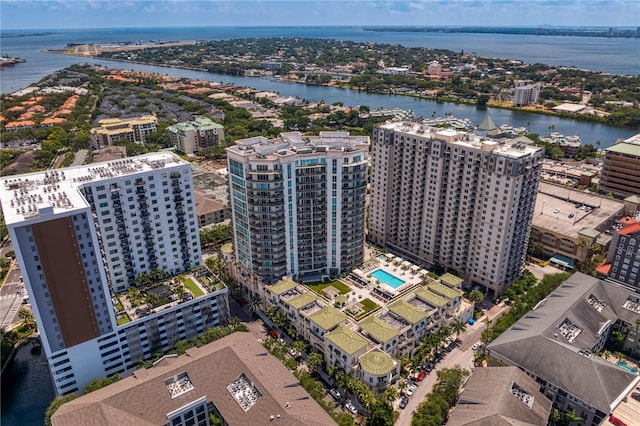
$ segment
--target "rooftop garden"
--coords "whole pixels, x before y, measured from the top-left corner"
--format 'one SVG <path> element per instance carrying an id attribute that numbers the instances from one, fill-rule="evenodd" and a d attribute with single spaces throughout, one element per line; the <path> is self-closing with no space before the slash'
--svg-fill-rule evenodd
<path id="1" fill-rule="evenodd" d="M 125 292 L 116 295 L 112 297 L 118 325 L 122 325 L 161 310 L 166 309 L 219 290 L 225 287 L 224 283 L 208 269 L 201 266 L 186 273 L 171 277 L 163 271 L 157 270 L 139 274 L 134 281 L 134 285 Z"/>
<path id="2" fill-rule="evenodd" d="M 350 287 L 341 281 L 337 280 L 335 281 L 319 283 L 305 283 L 305 286 L 317 293 L 321 295 L 325 295 L 324 294 L 323 290 L 328 287 L 331 286 L 338 290 L 340 294 L 346 294 L 350 292 Z"/>

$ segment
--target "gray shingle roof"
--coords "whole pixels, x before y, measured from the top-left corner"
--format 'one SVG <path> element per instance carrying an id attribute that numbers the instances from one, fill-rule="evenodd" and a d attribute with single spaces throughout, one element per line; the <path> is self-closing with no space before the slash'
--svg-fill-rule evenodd
<path id="1" fill-rule="evenodd" d="M 539 392 L 539 385 L 516 367 L 489 367 L 485 368 L 476 368 L 462 390 L 459 400 L 447 422 L 447 426 L 462 426 L 537 425 L 546 425 L 551 408 L 552 402 Z M 530 408 L 517 398 L 510 390 L 513 382 L 533 397 L 533 402 Z"/>
<path id="2" fill-rule="evenodd" d="M 582 349 L 592 349 L 598 340 L 598 332 L 607 321 L 615 322 L 618 318 L 633 323 L 640 315 L 621 307 L 627 297 L 633 293 L 623 287 L 594 278 L 581 273 L 575 273 L 534 309 L 519 320 L 510 328 L 489 345 L 492 354 L 523 368 L 563 389 L 604 412 L 609 412 L 613 403 L 632 382 L 636 376 L 597 356 L 587 357 L 578 353 Z M 566 319 L 582 331 L 571 341 L 558 329 L 558 325 Z M 587 300 L 591 294 L 607 305 L 599 313 Z"/>
<path id="3" fill-rule="evenodd" d="M 162 425 L 167 423 L 167 414 L 204 396 L 207 401 L 212 401 L 229 424 L 258 425 L 271 425 L 270 415 L 279 415 L 278 424 L 296 426 L 301 424 L 322 426 L 335 423 L 299 384 L 296 378 L 274 357 L 269 354 L 250 333 L 238 332 L 203 347 L 188 350 L 187 354 L 174 359 L 166 359 L 151 369 L 137 370 L 133 375 L 111 385 L 80 397 L 61 406 L 52 418 L 53 425 L 78 426 Z M 225 387 L 241 374 L 245 373 L 262 395 L 252 407 L 245 413 Z M 183 372 L 187 373 L 195 389 L 172 399 L 164 381 Z"/>

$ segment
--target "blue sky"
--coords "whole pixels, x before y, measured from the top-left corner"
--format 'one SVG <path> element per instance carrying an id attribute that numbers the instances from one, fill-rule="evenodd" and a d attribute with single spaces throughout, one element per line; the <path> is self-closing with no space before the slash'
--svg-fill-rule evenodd
<path id="1" fill-rule="evenodd" d="M 423 25 L 428 26 L 449 25 L 522 26 L 557 25 L 578 26 L 640 26 L 640 0 L 415 0 L 411 1 L 317 0 L 280 1 L 274 0 L 249 1 L 245 0 L 224 1 L 214 0 L 89 0 L 0 0 L 0 29 L 97 28 L 114 27 L 197 26 L 231 26 L 386 25 Z"/>

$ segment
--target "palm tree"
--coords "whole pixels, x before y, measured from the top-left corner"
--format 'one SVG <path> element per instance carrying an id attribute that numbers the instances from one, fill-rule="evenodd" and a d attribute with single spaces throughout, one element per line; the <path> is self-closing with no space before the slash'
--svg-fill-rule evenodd
<path id="1" fill-rule="evenodd" d="M 369 388 L 365 388 L 358 396 L 358 399 L 360 403 L 365 409 L 370 410 L 371 406 L 375 400 L 373 393 Z"/>
<path id="2" fill-rule="evenodd" d="M 461 332 L 465 331 L 467 327 L 467 323 L 459 320 L 456 320 L 452 322 L 451 327 L 453 331 L 455 334 L 455 339 L 457 342 L 460 332 Z"/>
<path id="3" fill-rule="evenodd" d="M 229 319 L 229 327 L 231 327 L 233 329 L 237 328 L 240 325 L 241 321 L 239 318 L 234 316 Z"/>
<path id="4" fill-rule="evenodd" d="M 578 416 L 576 413 L 575 409 L 568 413 L 565 413 L 565 418 L 568 422 L 569 426 L 570 425 L 575 422 L 580 422 L 583 420 L 582 417 Z"/>
<path id="5" fill-rule="evenodd" d="M 339 370 L 336 374 L 335 381 L 334 379 L 334 384 L 339 388 L 345 390 L 345 394 L 346 393 L 346 389 L 348 385 L 349 378 L 348 376 L 344 374 L 343 370 L 339 368 Z"/>
<path id="6" fill-rule="evenodd" d="M 312 374 L 316 372 L 321 365 L 322 365 L 324 361 L 323 356 L 319 353 L 316 352 L 309 354 L 306 361 L 307 366 L 309 370 Z"/>
<path id="7" fill-rule="evenodd" d="M 18 312 L 18 317 L 22 319 L 23 321 L 23 326 L 27 326 L 33 319 L 33 315 L 29 310 L 25 308 L 21 308 Z"/>
<path id="8" fill-rule="evenodd" d="M 415 370 L 420 368 L 422 361 L 420 357 L 415 357 L 411 358 L 411 364 L 412 370 Z"/>
<path id="9" fill-rule="evenodd" d="M 440 328 L 438 331 L 438 335 L 441 343 L 444 343 L 448 337 L 450 337 L 452 333 L 452 329 L 449 327 L 445 326 Z"/>
<path id="10" fill-rule="evenodd" d="M 408 383 L 405 381 L 401 381 L 398 386 L 400 393 L 404 393 L 405 391 L 408 387 Z"/>
<path id="11" fill-rule="evenodd" d="M 398 394 L 398 392 L 396 388 L 392 386 L 390 386 L 385 389 L 383 396 L 383 399 L 388 402 L 391 403 L 397 398 Z"/>
<path id="12" fill-rule="evenodd" d="M 308 346 L 304 341 L 296 340 L 291 345 L 293 349 L 297 351 L 301 354 L 306 351 Z"/>
<path id="13" fill-rule="evenodd" d="M 400 366 L 401 366 L 400 370 L 402 371 L 410 362 L 410 360 L 408 357 L 404 356 L 400 356 L 398 359 L 400 362 Z"/>
<path id="14" fill-rule="evenodd" d="M 337 376 L 340 372 L 340 367 L 335 366 L 331 366 L 327 368 L 327 373 L 328 377 L 332 380 L 335 385 L 336 381 Z"/>
<path id="15" fill-rule="evenodd" d="M 481 303 L 484 299 L 484 294 L 479 290 L 472 290 L 469 295 L 469 300 L 474 303 Z"/>
<path id="16" fill-rule="evenodd" d="M 279 310 L 274 313 L 274 316 L 272 320 L 274 325 L 280 329 L 284 329 L 287 323 L 287 319 L 285 315 L 280 311 Z"/>
<path id="17" fill-rule="evenodd" d="M 261 303 L 261 299 L 260 296 L 256 295 L 252 295 L 250 299 L 249 306 L 250 310 L 255 313 L 256 309 L 257 311 L 259 307 L 260 308 Z"/>

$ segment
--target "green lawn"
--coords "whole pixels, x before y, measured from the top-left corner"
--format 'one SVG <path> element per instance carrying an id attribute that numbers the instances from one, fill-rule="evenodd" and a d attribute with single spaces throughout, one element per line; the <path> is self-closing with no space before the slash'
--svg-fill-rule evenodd
<path id="1" fill-rule="evenodd" d="M 379 305 L 367 298 L 365 299 L 364 299 L 359 302 L 362 306 L 363 312 L 355 316 L 355 320 L 359 320 L 365 317 L 370 312 L 374 310 L 379 307 Z"/>
<path id="2" fill-rule="evenodd" d="M 115 306 L 116 312 L 123 310 L 123 307 L 118 298 L 115 298 L 116 303 Z"/>
<path id="3" fill-rule="evenodd" d="M 117 325 L 122 325 L 130 322 L 131 321 L 128 315 L 128 314 L 125 313 L 117 319 Z"/>
<path id="4" fill-rule="evenodd" d="M 359 302 L 362 304 L 364 312 L 369 312 L 377 308 L 378 306 L 378 304 L 367 298 Z"/>
<path id="5" fill-rule="evenodd" d="M 307 287 L 321 295 L 323 294 L 323 289 L 329 286 L 333 286 L 342 294 L 346 294 L 350 292 L 350 287 L 340 281 L 334 281 L 329 283 L 305 284 Z"/>
<path id="6" fill-rule="evenodd" d="M 184 280 L 184 284 L 189 291 L 193 294 L 194 298 L 200 297 L 200 296 L 204 295 L 204 293 L 196 284 L 191 278 L 187 278 Z"/>

